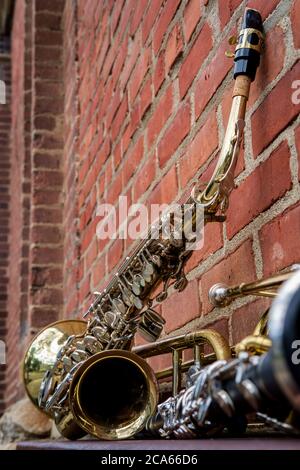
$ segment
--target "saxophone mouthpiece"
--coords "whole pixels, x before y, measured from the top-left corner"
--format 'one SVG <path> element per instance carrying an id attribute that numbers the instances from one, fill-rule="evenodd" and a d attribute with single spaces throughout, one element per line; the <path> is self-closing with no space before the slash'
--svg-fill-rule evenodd
<path id="1" fill-rule="evenodd" d="M 241 32 L 240 31 L 235 52 L 235 56 L 234 60 L 235 64 L 234 71 L 234 79 L 241 75 L 246 75 L 253 81 L 255 78 L 257 68 L 260 62 L 260 54 L 262 49 L 262 45 L 264 40 L 262 19 L 260 14 L 257 10 L 251 9 L 246 9 L 243 20 Z"/>

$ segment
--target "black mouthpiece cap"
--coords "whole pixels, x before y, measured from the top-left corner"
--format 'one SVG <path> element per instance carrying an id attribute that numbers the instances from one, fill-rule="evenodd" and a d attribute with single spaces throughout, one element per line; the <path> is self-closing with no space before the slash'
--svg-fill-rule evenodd
<path id="1" fill-rule="evenodd" d="M 240 75 L 246 75 L 253 81 L 255 77 L 257 68 L 260 62 L 260 54 L 261 36 L 263 33 L 263 27 L 261 15 L 257 10 L 251 9 L 246 9 L 242 25 L 242 30 L 238 39 L 238 43 L 235 54 L 234 78 L 236 78 Z M 253 31 L 249 31 L 249 29 L 253 29 L 258 32 Z"/>

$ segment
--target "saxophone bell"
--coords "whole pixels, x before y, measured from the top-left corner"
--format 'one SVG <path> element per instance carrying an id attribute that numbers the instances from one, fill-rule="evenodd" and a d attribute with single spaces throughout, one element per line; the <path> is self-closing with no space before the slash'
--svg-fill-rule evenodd
<path id="1" fill-rule="evenodd" d="M 76 372 L 70 385 L 69 398 L 70 408 L 73 416 L 82 429 L 100 439 L 111 440 L 130 438 L 144 427 L 148 417 L 152 415 L 158 402 L 158 387 L 155 375 L 151 368 L 146 361 L 132 352 L 125 350 L 107 350 L 94 355 L 84 362 Z"/>

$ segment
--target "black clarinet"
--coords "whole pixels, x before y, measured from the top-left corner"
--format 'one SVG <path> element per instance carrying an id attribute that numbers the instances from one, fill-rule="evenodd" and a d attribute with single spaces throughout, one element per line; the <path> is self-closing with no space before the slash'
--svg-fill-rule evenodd
<path id="1" fill-rule="evenodd" d="M 294 434 L 300 433 L 300 290 L 300 276 L 297 272 L 280 289 L 278 296 L 271 306 L 269 325 L 270 337 L 272 341 L 272 346 L 268 352 L 261 356 L 251 355 L 247 352 L 243 352 L 235 359 L 227 361 L 217 361 L 199 371 L 193 379 L 193 385 L 179 393 L 176 397 L 172 397 L 159 405 L 157 412 L 148 422 L 147 430 L 162 437 L 189 438 L 210 436 L 226 428 L 230 431 L 242 431 L 247 421 L 247 416 L 251 413 L 256 412 L 258 417 L 267 424 L 278 430 Z"/>

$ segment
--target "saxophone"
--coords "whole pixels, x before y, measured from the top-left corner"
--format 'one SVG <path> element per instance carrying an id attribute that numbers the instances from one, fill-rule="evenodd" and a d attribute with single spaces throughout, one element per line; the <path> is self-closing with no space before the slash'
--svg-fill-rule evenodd
<path id="1" fill-rule="evenodd" d="M 162 290 L 155 298 L 159 303 L 166 299 L 170 285 L 180 292 L 188 285 L 183 268 L 192 253 L 191 244 L 195 241 L 186 234 L 192 233 L 201 209 L 205 223 L 224 221 L 229 196 L 234 187 L 234 172 L 242 140 L 247 99 L 260 59 L 260 53 L 263 40 L 261 16 L 256 10 L 247 9 L 235 54 L 233 102 L 224 141 L 214 173 L 204 190 L 195 186 L 188 201 L 183 206 L 180 221 L 173 217 L 170 230 L 170 217 L 162 216 L 143 239 L 121 265 L 103 292 L 98 293 L 85 315 L 90 317 L 86 324 L 70 320 L 61 327 L 61 322 L 51 325 L 34 339 L 25 356 L 24 365 L 25 388 L 32 401 L 53 418 L 60 433 L 67 438 L 75 439 L 87 433 L 103 439 L 118 439 L 131 437 L 143 428 L 148 418 L 155 410 L 158 401 L 156 377 L 147 362 L 131 351 L 137 328 L 152 341 L 158 338 L 163 328 L 164 320 L 152 307 L 153 301 L 151 295 L 160 283 L 164 284 Z M 42 360 L 33 361 L 37 352 L 44 348 L 48 351 L 52 347 L 46 367 Z M 39 374 L 31 368 L 40 362 Z M 56 346 L 53 356 L 53 342 Z M 46 334 L 51 330 L 51 336 Z"/>

